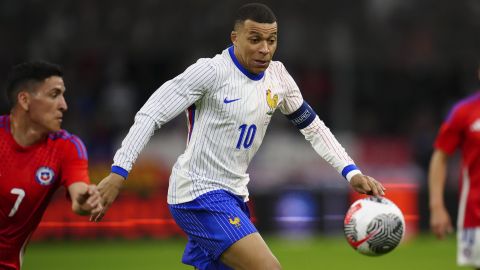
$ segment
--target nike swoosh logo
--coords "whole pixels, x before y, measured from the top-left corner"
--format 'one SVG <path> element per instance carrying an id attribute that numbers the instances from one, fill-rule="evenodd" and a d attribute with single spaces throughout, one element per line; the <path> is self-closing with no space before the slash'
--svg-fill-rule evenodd
<path id="1" fill-rule="evenodd" d="M 357 248 L 362 244 L 367 241 L 371 238 L 378 233 L 378 230 L 375 230 L 362 239 L 361 239 L 357 241 L 352 240 L 354 239 L 348 238 L 347 239 L 347 240 L 350 244 L 352 247 Z"/>
<path id="2" fill-rule="evenodd" d="M 234 99 L 228 100 L 226 97 L 224 100 L 225 105 L 226 104 L 231 103 L 237 101 L 241 99 L 241 98 Z"/>

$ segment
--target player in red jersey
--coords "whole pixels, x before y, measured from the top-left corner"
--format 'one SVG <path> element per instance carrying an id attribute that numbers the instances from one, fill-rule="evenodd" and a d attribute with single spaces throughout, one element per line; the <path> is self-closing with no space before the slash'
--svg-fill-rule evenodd
<path id="1" fill-rule="evenodd" d="M 457 226 L 457 239 L 458 243 L 457 256 L 457 264 L 464 266 L 472 266 L 480 270 L 480 91 L 457 103 L 453 108 L 441 127 L 434 145 L 435 149 L 432 155 L 429 171 L 429 187 L 431 216 L 430 221 L 432 231 L 439 238 L 443 238 L 446 233 L 453 231 L 453 228 L 450 217 L 445 207 L 443 196 L 446 181 L 448 158 L 458 147 L 461 151 L 462 162 L 461 167 L 461 176 Z"/>
<path id="2" fill-rule="evenodd" d="M 11 106 L 10 115 L 0 116 L 0 270 L 20 269 L 25 247 L 30 237 L 38 225 L 47 206 L 53 194 L 59 187 L 64 186 L 67 190 L 72 203 L 72 209 L 75 213 L 83 215 L 98 213 L 102 208 L 100 195 L 95 185 L 89 185 L 87 153 L 85 147 L 79 138 L 61 129 L 62 118 L 67 106 L 64 96 L 65 88 L 62 76 L 62 72 L 58 66 L 44 62 L 28 62 L 13 67 L 7 83 L 7 93 Z"/>

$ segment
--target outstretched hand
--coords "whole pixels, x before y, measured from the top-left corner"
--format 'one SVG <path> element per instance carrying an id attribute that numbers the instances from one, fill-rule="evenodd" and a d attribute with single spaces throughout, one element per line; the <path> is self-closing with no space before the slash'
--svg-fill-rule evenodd
<path id="1" fill-rule="evenodd" d="M 372 195 L 377 196 L 383 196 L 386 189 L 382 184 L 373 178 L 369 176 L 361 174 L 356 174 L 351 178 L 350 183 L 350 184 L 354 190 L 362 194 Z"/>
<path id="2" fill-rule="evenodd" d="M 98 222 L 102 220 L 107 210 L 117 197 L 119 193 L 125 179 L 121 176 L 115 173 L 111 173 L 106 177 L 98 184 L 98 188 L 101 196 L 103 200 L 103 206 L 102 210 L 97 213 L 90 215 L 90 221 Z"/>

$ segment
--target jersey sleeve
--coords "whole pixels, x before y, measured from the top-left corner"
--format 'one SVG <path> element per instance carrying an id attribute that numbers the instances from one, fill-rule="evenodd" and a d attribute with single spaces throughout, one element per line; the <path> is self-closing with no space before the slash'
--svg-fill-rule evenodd
<path id="1" fill-rule="evenodd" d="M 465 115 L 468 111 L 460 104 L 453 107 L 446 119 L 442 124 L 440 128 L 437 136 L 434 143 L 434 147 L 443 151 L 451 155 L 460 144 L 464 128 L 463 126 L 464 124 Z"/>
<path id="2" fill-rule="evenodd" d="M 280 64 L 279 71 L 279 78 L 282 83 L 284 83 L 284 87 L 288 90 L 287 91 L 283 100 L 279 105 L 280 112 L 285 115 L 289 115 L 293 113 L 298 110 L 304 101 L 302 95 L 298 86 L 292 77 L 283 65 L 284 64 Z"/>
<path id="3" fill-rule="evenodd" d="M 212 88 L 216 80 L 216 71 L 210 59 L 200 59 L 175 78 L 164 83 L 161 87 L 156 90 L 135 116 L 135 120 L 128 133 L 114 157 L 114 162 L 112 167 L 112 171 L 125 177 L 127 176 L 138 156 L 150 139 L 156 129 L 159 129 L 161 126 L 175 117 L 197 101 L 202 98 L 207 91 Z"/>
<path id="4" fill-rule="evenodd" d="M 88 157 L 85 145 L 80 138 L 72 134 L 66 141 L 64 151 L 64 157 L 61 168 L 61 182 L 63 186 L 67 187 L 76 182 L 83 182 L 89 184 L 90 180 L 88 172 Z"/>
<path id="5" fill-rule="evenodd" d="M 343 147 L 324 123 L 316 114 L 314 110 L 304 101 L 298 86 L 282 64 L 280 73 L 287 88 L 287 93 L 281 105 L 279 106 L 281 111 L 300 131 L 304 135 L 305 139 L 309 141 L 316 152 L 345 178 L 349 181 L 355 175 L 361 172 L 354 163 Z"/>

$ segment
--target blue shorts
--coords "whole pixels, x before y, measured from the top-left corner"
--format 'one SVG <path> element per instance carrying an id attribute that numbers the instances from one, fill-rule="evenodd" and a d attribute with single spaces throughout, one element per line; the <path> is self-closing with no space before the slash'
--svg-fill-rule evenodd
<path id="1" fill-rule="evenodd" d="M 223 190 L 216 190 L 204 194 L 189 202 L 169 205 L 170 212 L 178 225 L 188 236 L 188 241 L 181 261 L 186 264 L 191 265 L 201 270 L 211 270 L 230 269 L 218 260 L 222 253 L 234 243 L 247 235 L 257 232 L 256 228 L 250 220 L 250 214 L 247 204 L 238 196 Z"/>

